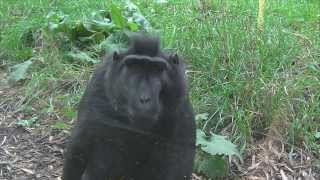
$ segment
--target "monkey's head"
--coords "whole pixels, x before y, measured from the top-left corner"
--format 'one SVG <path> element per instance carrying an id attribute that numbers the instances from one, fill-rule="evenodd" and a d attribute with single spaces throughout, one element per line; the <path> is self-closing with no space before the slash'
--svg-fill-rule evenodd
<path id="1" fill-rule="evenodd" d="M 134 127 L 146 129 L 152 128 L 159 120 L 164 111 L 170 109 L 175 110 L 175 106 L 179 103 L 179 99 L 185 97 L 185 84 L 184 67 L 183 63 L 176 54 L 163 53 L 159 48 L 159 42 L 158 38 L 147 36 L 140 36 L 131 38 L 131 45 L 127 51 L 122 53 L 114 52 L 109 60 L 105 76 L 105 87 L 107 96 L 111 102 L 113 108 L 119 113 L 127 115 L 130 124 Z"/>

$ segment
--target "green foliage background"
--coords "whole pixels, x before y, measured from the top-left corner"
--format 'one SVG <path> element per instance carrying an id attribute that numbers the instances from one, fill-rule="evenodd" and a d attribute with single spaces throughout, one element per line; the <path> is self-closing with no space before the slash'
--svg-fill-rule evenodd
<path id="1" fill-rule="evenodd" d="M 122 1 L 113 2 L 102 0 L 77 0 L 53 1 L 31 0 L 0 0 L 0 59 L 13 73 L 18 67 L 13 65 L 20 64 L 21 71 L 10 79 L 17 81 L 26 78 L 24 86 L 26 101 L 22 109 L 26 111 L 36 103 L 40 113 L 58 113 L 65 117 L 65 122 L 53 122 L 51 127 L 61 129 L 70 125 L 69 121 L 75 117 L 75 109 L 87 81 L 95 65 L 106 51 L 123 46 L 123 29 L 136 30 L 142 27 L 148 29 L 150 25 L 159 31 L 164 47 L 177 49 L 185 58 L 187 62 L 190 94 L 196 114 L 208 113 L 206 117 L 197 120 L 198 128 L 209 136 L 213 134 L 222 134 L 236 144 L 241 153 L 267 133 L 269 129 L 275 129 L 280 132 L 289 148 L 303 145 L 318 158 L 320 153 L 319 136 L 320 124 L 320 3 L 316 0 L 303 1 L 299 0 L 267 1 L 264 20 L 264 30 L 260 33 L 256 27 L 258 0 L 231 0 L 193 1 L 189 0 L 167 1 L 157 1 L 141 0 L 133 1 L 141 11 L 135 17 L 130 11 L 118 11 L 117 7 L 124 10 L 126 2 Z M 112 12 L 114 23 L 110 24 L 105 18 L 108 11 Z M 207 156 L 219 161 L 221 156 Z M 197 164 L 196 171 L 206 166 Z M 31 65 L 19 63 L 32 61 Z"/>

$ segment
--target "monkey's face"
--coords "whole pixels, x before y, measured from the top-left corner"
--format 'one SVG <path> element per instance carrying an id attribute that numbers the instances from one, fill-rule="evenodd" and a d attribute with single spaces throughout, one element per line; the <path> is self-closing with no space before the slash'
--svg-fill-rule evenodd
<path id="1" fill-rule="evenodd" d="M 116 101 L 118 107 L 123 113 L 127 114 L 131 125 L 135 127 L 146 129 L 153 127 L 156 123 L 162 110 L 163 103 L 161 99 L 161 93 L 165 85 L 168 80 L 167 71 L 167 64 L 165 60 L 161 61 L 149 62 L 148 60 L 134 59 L 127 58 L 119 65 L 118 74 L 117 78 L 114 78 L 115 82 L 112 82 L 114 91 L 112 93 Z"/>

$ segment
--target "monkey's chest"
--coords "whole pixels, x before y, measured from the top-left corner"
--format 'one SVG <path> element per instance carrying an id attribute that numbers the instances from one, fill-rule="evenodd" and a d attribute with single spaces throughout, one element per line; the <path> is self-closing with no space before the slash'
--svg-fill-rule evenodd
<path id="1" fill-rule="evenodd" d="M 151 133 L 143 132 L 138 132 L 125 129 L 117 128 L 105 128 L 102 134 L 97 134 L 94 139 L 93 144 L 94 149 L 100 148 L 100 151 L 107 150 L 105 151 L 111 150 L 118 153 L 121 157 L 126 159 L 126 162 L 132 161 L 138 165 L 142 162 L 148 160 L 149 156 L 156 152 L 162 151 L 163 152 L 176 152 L 183 151 L 186 147 L 182 145 L 176 144 L 156 135 L 152 135 Z"/>

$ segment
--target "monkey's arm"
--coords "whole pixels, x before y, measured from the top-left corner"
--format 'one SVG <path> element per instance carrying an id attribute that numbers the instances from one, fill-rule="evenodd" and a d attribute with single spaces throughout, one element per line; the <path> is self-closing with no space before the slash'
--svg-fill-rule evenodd
<path id="1" fill-rule="evenodd" d="M 63 175 L 63 180 L 80 180 L 85 170 L 88 159 L 88 152 L 87 148 L 90 147 L 84 142 L 86 142 L 85 137 L 81 137 L 80 134 L 76 134 L 76 135 L 72 137 L 71 141 L 65 153 Z"/>
<path id="2" fill-rule="evenodd" d="M 144 169 L 138 179 L 142 179 L 145 180 L 149 179 L 156 180 L 189 180 L 191 175 L 193 162 L 194 147 L 182 146 L 173 145 L 176 147 L 170 147 L 170 145 L 165 146 L 160 146 L 154 151 L 152 153 L 148 162 L 144 165 Z"/>

